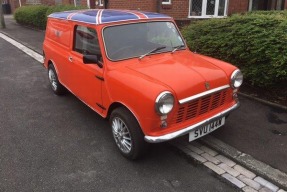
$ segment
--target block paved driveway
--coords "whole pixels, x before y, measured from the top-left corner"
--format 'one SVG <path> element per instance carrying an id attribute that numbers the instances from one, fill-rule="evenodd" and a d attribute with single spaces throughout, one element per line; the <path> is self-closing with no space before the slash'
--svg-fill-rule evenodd
<path id="1" fill-rule="evenodd" d="M 54 96 L 48 84 L 46 71 L 41 64 L 0 38 L 0 149 L 0 191 L 213 191 L 237 191 L 231 185 L 215 177 L 210 171 L 187 160 L 166 144 L 153 145 L 146 158 L 136 162 L 131 162 L 123 158 L 118 152 L 113 142 L 112 136 L 107 122 L 72 95 L 68 94 L 62 97 Z"/>

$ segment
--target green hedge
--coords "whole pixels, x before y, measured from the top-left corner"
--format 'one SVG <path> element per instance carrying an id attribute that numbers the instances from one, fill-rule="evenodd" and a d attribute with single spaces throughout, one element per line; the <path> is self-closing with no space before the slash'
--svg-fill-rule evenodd
<path id="1" fill-rule="evenodd" d="M 182 30 L 184 36 L 190 49 L 206 55 L 227 61 L 239 67 L 243 72 L 246 79 L 250 81 L 254 85 L 263 87 L 266 86 L 271 86 L 279 84 L 287 83 L 287 11 L 274 11 L 268 12 L 261 11 L 259 12 L 253 12 L 240 15 L 234 15 L 225 19 L 212 19 L 194 22 Z"/>
<path id="2" fill-rule="evenodd" d="M 17 8 L 15 12 L 14 13 L 14 17 L 17 22 L 17 23 L 41 29 L 45 29 L 48 15 L 54 12 L 57 12 L 71 10 L 85 9 L 88 7 L 78 6 L 80 7 L 75 7 L 72 5 L 61 5 L 53 6 L 37 5 L 33 5 L 31 6 L 24 6 Z"/>
<path id="3" fill-rule="evenodd" d="M 88 9 L 86 8 L 88 7 L 83 6 L 79 6 L 75 7 L 74 5 L 59 5 L 55 6 L 50 6 L 46 13 L 46 17 L 52 13 L 57 12 L 72 10 Z"/>
<path id="4" fill-rule="evenodd" d="M 29 26 L 34 27 L 41 29 L 45 29 L 46 23 L 46 13 L 49 8 L 48 6 L 42 5 L 36 5 L 34 6 L 24 6 L 17 8 L 15 12 L 14 13 L 14 17 L 17 22 L 17 23 Z"/>

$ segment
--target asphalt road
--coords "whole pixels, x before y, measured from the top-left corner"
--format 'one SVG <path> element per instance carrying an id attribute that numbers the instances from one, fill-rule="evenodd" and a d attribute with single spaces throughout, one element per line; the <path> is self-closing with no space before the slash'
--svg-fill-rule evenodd
<path id="1" fill-rule="evenodd" d="M 258 160 L 262 161 L 271 166 L 287 173 L 287 165 L 286 161 L 287 157 L 287 115 L 286 111 L 273 107 L 265 105 L 256 101 L 240 97 L 241 107 L 232 113 L 227 120 L 225 126 L 211 134 L 224 142 L 247 154 L 250 154 Z"/>
<path id="2" fill-rule="evenodd" d="M 0 31 L 2 31 L 7 34 L 11 34 L 14 39 L 19 41 L 30 48 L 39 52 L 40 53 L 42 53 L 42 43 L 44 39 L 45 33 L 45 31 L 23 27 L 16 23 L 17 22 L 13 19 L 13 15 L 5 15 L 5 19 L 6 27 L 5 29 L 0 28 Z"/>
<path id="3" fill-rule="evenodd" d="M 46 71 L 42 65 L 5 41 L 0 39 L 0 131 L 0 191 L 198 191 L 237 191 L 230 184 L 217 178 L 207 169 L 190 162 L 166 144 L 153 145 L 150 151 L 144 159 L 134 162 L 129 161 L 122 157 L 116 148 L 107 122 L 71 94 L 60 97 L 54 95 L 49 86 Z"/>

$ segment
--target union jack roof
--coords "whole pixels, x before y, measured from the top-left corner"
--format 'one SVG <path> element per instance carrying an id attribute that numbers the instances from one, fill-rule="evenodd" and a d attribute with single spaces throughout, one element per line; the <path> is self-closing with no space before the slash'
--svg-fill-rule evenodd
<path id="1" fill-rule="evenodd" d="M 154 19 L 166 19 L 166 18 L 170 19 L 171 17 L 168 16 L 163 14 L 157 13 L 139 11 L 131 10 L 123 10 L 101 9 L 89 9 L 87 10 L 78 10 L 59 12 L 50 14 L 49 17 L 54 18 L 68 20 L 77 21 L 86 23 L 97 24 L 102 24 L 116 22 L 135 20 Z"/>

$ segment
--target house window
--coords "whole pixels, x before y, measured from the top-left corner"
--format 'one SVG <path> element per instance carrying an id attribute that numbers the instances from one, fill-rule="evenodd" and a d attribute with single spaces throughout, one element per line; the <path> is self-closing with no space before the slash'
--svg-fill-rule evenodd
<path id="1" fill-rule="evenodd" d="M 81 0 L 74 0 L 74 5 L 75 7 L 80 6 L 81 6 Z"/>
<path id="2" fill-rule="evenodd" d="M 26 3 L 26 4 L 33 5 L 37 5 L 41 4 L 41 0 L 27 0 Z"/>
<path id="3" fill-rule="evenodd" d="M 171 0 L 162 0 L 162 4 L 171 4 Z"/>
<path id="4" fill-rule="evenodd" d="M 62 4 L 62 0 L 55 0 L 55 4 L 57 5 L 61 5 Z"/>
<path id="5" fill-rule="evenodd" d="M 219 17 L 217 18 L 223 17 L 227 15 L 227 4 L 228 0 L 188 0 L 190 1 L 189 12 L 189 18 L 206 18 Z"/>

